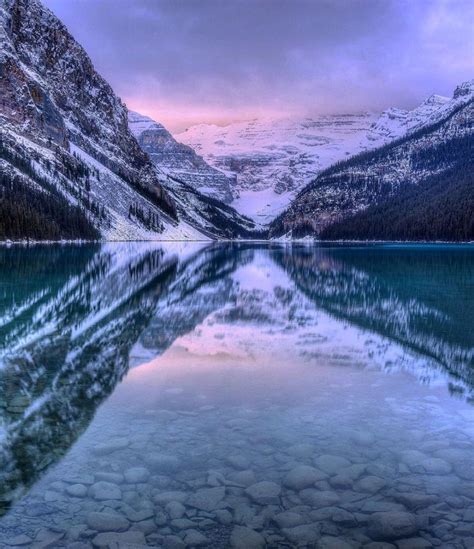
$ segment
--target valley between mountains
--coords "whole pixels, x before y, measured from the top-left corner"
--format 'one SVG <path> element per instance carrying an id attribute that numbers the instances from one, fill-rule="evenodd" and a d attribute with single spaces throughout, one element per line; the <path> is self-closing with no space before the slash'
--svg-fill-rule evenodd
<path id="1" fill-rule="evenodd" d="M 153 240 L 276 239 L 308 238 L 364 240 L 429 240 L 474 241 L 474 80 L 460 84 L 449 98 L 433 94 L 412 111 L 392 108 L 383 112 L 353 113 L 315 116 L 310 118 L 260 119 L 237 122 L 224 126 L 199 124 L 173 136 L 160 122 L 129 110 L 95 68 L 86 51 L 78 44 L 61 21 L 38 0 L 0 0 L 0 240 Z"/>

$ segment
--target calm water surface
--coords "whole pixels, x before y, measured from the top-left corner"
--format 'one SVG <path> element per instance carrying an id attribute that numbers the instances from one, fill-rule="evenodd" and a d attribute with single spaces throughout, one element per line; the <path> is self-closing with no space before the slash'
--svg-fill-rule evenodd
<path id="1" fill-rule="evenodd" d="M 474 543 L 474 247 L 412 246 L 321 247 L 300 245 L 212 244 L 136 244 L 0 248 L 0 547 L 137 548 L 232 547 L 238 549 L 285 547 L 403 549 L 435 547 L 473 549 Z"/>

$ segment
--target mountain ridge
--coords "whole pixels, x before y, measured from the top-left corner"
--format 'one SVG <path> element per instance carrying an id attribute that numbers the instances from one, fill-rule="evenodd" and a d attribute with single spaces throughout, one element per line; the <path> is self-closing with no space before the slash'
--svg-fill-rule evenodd
<path id="1" fill-rule="evenodd" d="M 200 124 L 175 135 L 175 138 L 192 146 L 211 164 L 229 174 L 234 173 L 238 176 L 234 201 L 230 203 L 239 211 L 262 222 L 270 222 L 289 205 L 296 195 L 322 171 L 337 162 L 366 150 L 372 150 L 404 135 L 434 120 L 436 113 L 451 109 L 462 91 L 461 87 L 452 99 L 433 94 L 411 111 L 392 107 L 379 114 L 370 112 L 358 114 L 326 115 L 311 118 L 270 120 L 257 119 L 220 126 Z M 470 93 L 468 84 L 464 93 Z"/>
<path id="2" fill-rule="evenodd" d="M 209 165 L 190 147 L 176 141 L 168 130 L 160 123 L 144 115 L 130 110 L 128 116 L 129 127 L 141 147 L 149 156 L 153 162 L 164 173 L 182 181 L 199 191 L 226 204 L 232 201 L 232 187 L 235 183 L 235 177 L 229 177 L 222 172 Z"/>
<path id="3" fill-rule="evenodd" d="M 180 187 L 184 196 L 178 196 L 176 190 L 181 183 L 172 184 L 164 161 L 161 169 L 151 160 L 147 150 L 139 144 L 129 127 L 128 109 L 108 84 L 96 71 L 87 53 L 75 40 L 61 21 L 38 0 L 0 0 L 0 91 L 2 95 L 0 106 L 0 195 L 3 215 L 9 222 L 0 223 L 0 239 L 54 239 L 156 240 L 238 238 L 241 232 L 251 237 L 254 224 L 216 201 L 212 202 L 191 187 Z M 175 164 L 180 164 L 189 159 L 195 160 L 203 179 L 213 176 L 224 186 L 229 184 L 226 176 L 207 166 L 192 150 L 181 144 L 181 158 L 175 158 Z M 77 230 L 71 231 L 63 222 L 69 215 Z M 28 230 L 28 220 L 33 220 L 34 229 Z M 164 134 L 173 139 L 167 131 L 161 127 Z"/>
<path id="4" fill-rule="evenodd" d="M 381 206 L 391 200 L 398 200 L 398 204 L 404 203 L 407 211 L 397 213 L 403 215 L 406 223 L 410 207 L 405 199 L 400 198 L 400 193 L 413 193 L 412 189 L 420 185 L 428 185 L 424 192 L 429 192 L 429 181 L 433 181 L 433 188 L 442 195 L 444 191 L 443 181 L 453 177 L 452 170 L 457 170 L 457 178 L 463 178 L 472 165 L 474 137 L 474 85 L 468 82 L 462 85 L 468 92 L 461 95 L 454 94 L 455 103 L 451 103 L 450 108 L 444 107 L 431 120 L 431 124 L 418 126 L 404 136 L 378 149 L 361 153 L 328 168 L 319 174 L 317 178 L 300 192 L 289 208 L 272 223 L 270 232 L 274 237 L 286 233 L 299 236 L 324 234 L 326 236 L 339 234 L 330 230 L 331 225 L 343 223 L 347 219 L 364 211 L 371 212 L 369 208 Z M 371 231 L 371 238 L 377 238 L 376 231 Z M 465 188 L 469 190 L 468 181 Z M 352 237 L 358 238 L 355 232 Z M 466 215 L 459 210 L 461 216 Z"/>
<path id="5" fill-rule="evenodd" d="M 136 112 L 128 111 L 129 125 L 139 144 L 150 157 L 160 175 L 163 186 L 174 201 L 180 218 L 209 238 L 261 238 L 267 234 L 259 224 L 239 213 L 229 205 L 231 182 L 225 175 L 209 165 L 189 147 L 177 142 L 162 124 Z"/>

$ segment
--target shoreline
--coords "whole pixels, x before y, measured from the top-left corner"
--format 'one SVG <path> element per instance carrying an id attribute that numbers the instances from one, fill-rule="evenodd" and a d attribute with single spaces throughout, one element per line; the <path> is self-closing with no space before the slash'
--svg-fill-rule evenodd
<path id="1" fill-rule="evenodd" d="M 55 245 L 63 246 L 68 245 L 83 245 L 113 243 L 136 242 L 164 243 L 185 242 L 231 243 L 286 244 L 298 244 L 317 245 L 321 246 L 328 245 L 401 245 L 405 246 L 414 245 L 460 245 L 464 246 L 474 245 L 474 241 L 448 241 L 438 240 L 434 241 L 426 240 L 401 241 L 393 240 L 323 240 L 302 238 L 300 239 L 273 239 L 269 240 L 253 239 L 218 239 L 214 240 L 188 239 L 173 240 L 169 239 L 163 240 L 154 239 L 136 240 L 85 240 L 81 239 L 73 240 L 0 240 L 0 247 L 22 246 L 26 247 L 44 245 L 50 246 Z"/>

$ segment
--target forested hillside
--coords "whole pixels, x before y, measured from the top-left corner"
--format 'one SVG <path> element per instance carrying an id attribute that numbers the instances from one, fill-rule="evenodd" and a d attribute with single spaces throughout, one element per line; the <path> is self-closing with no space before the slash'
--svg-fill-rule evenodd
<path id="1" fill-rule="evenodd" d="M 89 199 L 86 189 L 78 202 L 84 205 L 80 207 L 69 203 L 61 192 L 44 177 L 37 173 L 30 160 L 17 155 L 6 146 L 0 136 L 0 239 L 24 239 L 47 240 L 72 239 L 98 239 L 100 234 L 91 221 L 91 216 L 100 217 L 101 211 L 98 205 Z M 87 186 L 86 174 L 76 173 L 75 180 L 84 179 L 83 184 Z M 90 211 L 86 212 L 86 203 Z"/>
<path id="2" fill-rule="evenodd" d="M 302 237 L 308 235 L 326 238 L 343 238 L 343 234 L 355 238 L 393 238 L 396 234 L 406 239 L 430 238 L 465 239 L 470 229 L 462 219 L 474 216 L 470 199 L 471 188 L 470 177 L 474 155 L 474 105 L 471 86 L 467 95 L 456 96 L 459 104 L 431 125 L 422 127 L 398 140 L 373 151 L 366 152 L 334 165 L 323 172 L 299 194 L 289 208 L 274 221 L 269 229 L 272 236 Z M 443 220 L 449 225 L 443 230 Z"/>
<path id="3" fill-rule="evenodd" d="M 403 186 L 397 194 L 391 198 L 330 226 L 323 230 L 320 236 L 322 239 L 337 240 L 341 239 L 356 240 L 420 240 L 469 241 L 474 240 L 474 162 L 469 162 L 448 172 L 430 177 L 418 186 Z"/>

